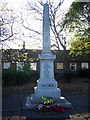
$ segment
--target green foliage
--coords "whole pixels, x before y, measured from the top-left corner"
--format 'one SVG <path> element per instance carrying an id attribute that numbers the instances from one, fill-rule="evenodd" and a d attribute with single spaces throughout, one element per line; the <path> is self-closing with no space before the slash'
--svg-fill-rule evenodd
<path id="1" fill-rule="evenodd" d="M 43 96 L 42 97 L 41 100 L 42 98 L 42 102 L 44 105 L 48 104 L 52 104 L 56 102 L 51 99 L 47 98 Z"/>
<path id="2" fill-rule="evenodd" d="M 37 72 L 32 70 L 27 71 L 23 70 L 25 71 L 19 71 L 12 69 L 10 70 L 3 70 L 2 73 L 2 80 L 3 86 L 11 86 L 18 85 L 22 85 L 26 83 L 28 83 L 34 81 L 34 83 L 36 79 L 37 81 L 38 77 L 38 73 Z"/>
<path id="3" fill-rule="evenodd" d="M 86 36 L 84 36 L 80 38 L 74 38 L 73 42 L 71 42 L 70 53 L 70 54 L 78 56 L 77 55 L 89 54 L 90 52 L 90 35 Z"/>
<path id="4" fill-rule="evenodd" d="M 80 25 L 82 24 L 83 25 L 88 25 L 90 21 L 89 20 L 89 15 L 90 7 L 89 9 L 90 3 L 90 2 L 73 2 L 67 14 L 66 13 L 65 22 L 64 20 L 66 28 L 69 27 L 67 28 L 71 28 L 71 30 L 75 29 L 75 27 L 79 28 L 83 28 L 84 27 Z"/>
<path id="5" fill-rule="evenodd" d="M 64 28 L 66 32 L 68 28 L 69 30 L 69 32 L 73 33 L 73 36 L 69 42 L 69 45 L 71 45 L 70 52 L 71 50 L 70 54 L 77 55 L 87 54 L 90 53 L 90 27 L 89 29 L 90 21 L 90 2 L 73 2 L 67 14 L 66 15 L 64 23 Z"/>
<path id="6" fill-rule="evenodd" d="M 83 78 L 87 78 L 90 79 L 90 69 L 81 69 L 83 70 L 79 70 L 79 77 Z"/>
<path id="7" fill-rule="evenodd" d="M 24 64 L 23 69 L 23 70 L 28 72 L 29 70 L 30 72 L 30 65 L 28 64 Z"/>
<path id="8" fill-rule="evenodd" d="M 60 81 L 63 77 L 63 73 L 55 73 L 55 80 Z"/>
<path id="9" fill-rule="evenodd" d="M 69 83 L 73 81 L 73 79 L 80 77 L 79 76 L 78 71 L 67 71 L 69 72 L 64 72 L 63 74 L 63 78 L 66 83 Z"/>
<path id="10" fill-rule="evenodd" d="M 69 83 L 73 82 L 74 79 L 81 78 L 90 78 L 90 69 L 81 69 L 77 71 L 68 71 L 61 74 L 60 73 L 56 73 L 55 75 L 55 79 L 59 82 L 65 83 Z"/>
<path id="11" fill-rule="evenodd" d="M 77 71 L 69 71 L 67 72 L 63 72 L 62 74 L 58 73 L 55 74 L 55 79 L 59 82 L 65 83 L 69 83 L 73 81 L 73 79 L 80 77 L 79 76 L 79 72 Z"/>

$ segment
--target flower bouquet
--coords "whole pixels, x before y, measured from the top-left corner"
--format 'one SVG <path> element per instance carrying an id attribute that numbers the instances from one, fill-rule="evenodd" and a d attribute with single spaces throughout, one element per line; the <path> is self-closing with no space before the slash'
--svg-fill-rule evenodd
<path id="1" fill-rule="evenodd" d="M 37 105 L 36 108 L 37 111 L 53 111 L 64 112 L 65 110 L 65 108 L 61 106 L 56 103 L 54 103 L 56 102 L 52 100 L 52 99 L 44 97 L 43 95 L 41 99 L 42 99 L 42 100 L 41 104 Z"/>
<path id="2" fill-rule="evenodd" d="M 42 102 L 41 103 L 45 105 L 50 105 L 56 102 L 54 101 L 53 100 L 49 98 L 45 98 L 43 95 L 41 99 L 42 99 Z"/>

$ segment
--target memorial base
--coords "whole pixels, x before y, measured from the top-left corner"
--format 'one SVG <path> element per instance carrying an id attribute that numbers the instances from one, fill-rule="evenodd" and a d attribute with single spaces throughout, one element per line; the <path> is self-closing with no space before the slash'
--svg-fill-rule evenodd
<path id="1" fill-rule="evenodd" d="M 34 109 L 35 107 L 36 106 L 40 104 L 41 104 L 41 99 L 39 98 L 36 99 L 36 97 L 33 101 L 32 98 L 33 97 L 27 96 L 25 107 L 27 109 Z M 56 99 L 58 98 L 53 98 L 53 100 L 57 101 L 53 104 L 51 105 L 55 105 L 56 104 L 63 107 L 68 108 L 72 108 L 72 107 L 71 103 L 64 98 L 65 97 L 59 97 L 61 98 Z"/>
<path id="2" fill-rule="evenodd" d="M 70 102 L 65 99 L 65 98 L 61 96 L 61 91 L 58 87 L 57 89 L 57 81 L 56 83 L 55 79 L 53 79 L 49 81 L 50 80 L 46 81 L 41 79 L 41 80 L 38 81 L 38 86 L 36 87 L 34 87 L 34 94 L 31 94 L 31 96 L 27 96 L 26 100 L 25 107 L 29 109 L 33 109 L 36 105 L 38 105 L 42 103 L 42 96 L 43 96 L 48 99 L 50 99 L 56 102 L 53 104 L 59 104 L 57 105 L 67 108 L 71 108 L 72 107 Z"/>

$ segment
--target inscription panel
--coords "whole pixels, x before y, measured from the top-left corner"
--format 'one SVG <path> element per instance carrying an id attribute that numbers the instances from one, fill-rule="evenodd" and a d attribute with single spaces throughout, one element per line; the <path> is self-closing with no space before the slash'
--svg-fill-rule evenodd
<path id="1" fill-rule="evenodd" d="M 51 84 L 43 84 L 42 87 L 53 87 L 55 85 Z"/>
<path id="2" fill-rule="evenodd" d="M 47 78 L 51 78 L 51 74 L 50 69 L 51 71 L 51 65 L 50 67 L 49 63 L 45 63 L 44 66 L 44 76 Z"/>

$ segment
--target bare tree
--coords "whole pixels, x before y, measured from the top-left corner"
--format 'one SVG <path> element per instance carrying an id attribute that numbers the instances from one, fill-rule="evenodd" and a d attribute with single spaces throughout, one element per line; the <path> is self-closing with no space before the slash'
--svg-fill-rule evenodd
<path id="1" fill-rule="evenodd" d="M 2 3 L 2 8 L 0 10 L 0 43 L 2 44 L 6 41 L 11 39 L 13 35 L 13 29 L 14 17 L 12 15 L 13 10 L 12 12 L 12 10 L 7 8 L 7 3 L 2 2 L 4 3 Z"/>
<path id="2" fill-rule="evenodd" d="M 64 21 L 64 14 L 62 18 L 61 16 L 62 12 L 60 8 L 62 4 L 64 1 L 64 0 L 59 1 L 61 2 L 56 3 L 51 0 L 48 1 L 49 6 L 50 22 L 50 26 L 52 31 L 51 35 L 51 39 L 57 43 L 55 43 L 51 46 L 54 47 L 54 46 L 60 50 L 62 46 L 63 50 L 66 50 L 67 45 L 65 33 L 63 37 L 63 31 L 62 33 L 64 25 L 63 19 Z M 43 8 L 44 2 L 41 0 L 37 0 L 36 2 L 32 2 L 28 0 L 27 0 L 28 2 L 27 7 L 26 5 L 26 9 L 34 15 L 34 19 L 40 23 L 42 26 L 43 16 Z M 42 36 L 42 29 L 38 30 L 37 27 L 37 26 L 33 28 L 34 27 L 30 27 L 30 23 L 29 25 L 27 21 L 27 23 L 28 25 L 25 24 L 25 20 L 23 18 L 23 14 L 21 18 L 22 22 L 22 26 L 27 29 L 31 31 L 34 35 L 39 36 L 37 35 L 41 36 L 40 35 Z M 31 15 L 30 13 L 29 15 Z"/>
<path id="3" fill-rule="evenodd" d="M 0 44 L 3 45 L 7 46 L 7 48 L 12 48 L 8 43 L 12 42 L 16 44 L 15 41 L 17 38 L 19 39 L 18 35 L 20 30 L 19 29 L 18 25 L 17 24 L 17 23 L 20 24 L 18 19 L 19 19 L 17 14 L 14 12 L 16 11 L 11 8 L 9 8 L 8 3 L 4 1 L 1 3 L 0 4 L 1 4 L 0 13 Z M 18 28 L 18 30 L 15 29 Z"/>
<path id="4" fill-rule="evenodd" d="M 37 0 L 34 2 L 30 2 L 32 1 L 27 0 L 27 4 L 26 9 L 24 12 L 23 10 L 19 11 L 18 17 L 17 18 L 14 14 L 14 11 L 11 9 L 6 9 L 8 8 L 6 3 L 3 3 L 3 9 L 0 10 L 0 28 L 1 32 L 0 37 L 1 38 L 0 41 L 2 44 L 6 42 L 7 41 L 11 41 L 16 42 L 16 39 L 20 40 L 24 42 L 27 37 L 28 36 L 30 44 L 31 44 L 31 39 L 35 40 L 36 45 L 40 39 L 41 42 L 42 38 L 42 31 L 43 13 L 43 6 L 45 2 L 44 2 L 41 0 Z M 54 47 L 58 49 L 59 51 L 61 48 L 62 47 L 65 51 L 67 47 L 66 37 L 63 33 L 64 22 L 63 21 L 64 17 L 61 17 L 62 12 L 60 8 L 64 0 L 59 1 L 61 2 L 56 3 L 55 0 L 53 3 L 53 0 L 48 0 L 50 16 L 50 25 L 52 33 L 51 34 L 51 40 L 53 41 L 51 47 Z M 19 43 L 18 46 L 19 48 Z M 23 39 L 24 36 L 24 40 Z"/>

